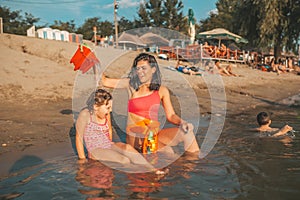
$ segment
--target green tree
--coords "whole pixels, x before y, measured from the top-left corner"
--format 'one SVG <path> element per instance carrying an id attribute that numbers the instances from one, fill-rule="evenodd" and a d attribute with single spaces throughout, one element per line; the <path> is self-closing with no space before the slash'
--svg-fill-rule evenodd
<path id="1" fill-rule="evenodd" d="M 55 20 L 53 25 L 50 25 L 51 28 L 60 30 L 64 30 L 70 32 L 70 33 L 75 32 L 76 32 L 76 28 L 75 25 L 74 20 L 72 20 L 68 22 L 63 22 L 59 20 L 60 21 Z"/>
<path id="2" fill-rule="evenodd" d="M 129 30 L 135 28 L 135 24 L 134 22 L 129 20 L 124 17 L 121 17 L 121 18 L 118 23 L 119 25 L 119 29 L 118 29 L 120 33 L 125 32 L 123 31 Z"/>
<path id="3" fill-rule="evenodd" d="M 97 32 L 98 30 L 97 34 L 99 35 L 100 33 L 99 28 L 101 24 L 99 20 L 101 19 L 97 17 L 93 17 L 95 18 L 90 18 L 86 19 L 82 26 L 77 29 L 77 33 L 78 33 L 82 34 L 84 39 L 89 40 L 91 40 L 94 36 L 93 27 L 96 26 L 97 28 Z"/>
<path id="4" fill-rule="evenodd" d="M 200 21 L 201 27 L 200 31 L 204 31 L 219 27 L 225 28 L 232 32 L 236 33 L 248 39 L 249 43 L 247 46 L 252 47 L 261 51 L 266 51 L 270 49 L 274 49 L 275 57 L 280 55 L 282 50 L 291 50 L 295 51 L 297 46 L 297 42 L 299 39 L 300 28 L 299 24 L 300 20 L 300 0 L 279 0 L 275 1 L 265 0 L 220 0 L 216 3 L 217 13 L 211 13 L 208 19 Z"/>
<path id="5" fill-rule="evenodd" d="M 149 0 L 144 4 L 140 4 L 139 10 L 138 13 L 138 18 L 135 22 L 136 26 L 139 27 L 151 27 L 149 26 L 155 27 L 166 28 L 186 33 L 188 32 L 188 28 L 187 17 L 183 15 L 183 10 L 184 6 L 181 0 L 167 0 L 161 1 L 153 0 Z"/>
<path id="6" fill-rule="evenodd" d="M 138 17 L 139 18 L 135 19 L 136 28 L 143 27 L 147 27 L 151 26 L 150 17 L 144 4 L 142 3 L 140 3 L 140 6 L 138 12 Z"/>
<path id="7" fill-rule="evenodd" d="M 162 5 L 162 1 L 153 0 L 149 0 L 146 4 L 146 8 L 148 12 L 150 19 L 151 26 L 162 27 L 162 25 L 164 22 L 162 14 L 163 10 Z"/>
<path id="8" fill-rule="evenodd" d="M 297 46 L 297 42 L 299 38 L 299 12 L 300 14 L 299 0 L 279 0 L 275 1 L 261 0 L 247 0 L 239 4 L 243 9 L 237 11 L 240 17 L 240 21 L 246 33 L 253 45 L 257 45 L 260 49 L 265 50 L 272 48 L 274 52 L 276 58 L 281 55 L 282 50 L 287 50 L 285 51 L 293 50 L 295 51 Z M 250 11 L 248 10 L 246 11 L 245 4 L 247 4 L 255 14 L 255 15 L 252 19 L 253 13 L 250 17 Z M 247 12 L 242 13 L 242 10 Z M 253 38 L 253 43 L 250 38 Z M 253 30 L 250 30 L 250 26 Z M 256 32 L 255 34 L 254 29 Z"/>
<path id="9" fill-rule="evenodd" d="M 181 32 L 188 33 L 188 20 L 186 16 L 184 16 L 183 11 L 184 6 L 181 0 L 165 0 L 164 3 L 163 7 L 163 11 L 164 27 L 169 29 L 176 30 Z"/>
<path id="10" fill-rule="evenodd" d="M 237 23 L 234 16 L 236 8 L 237 1 L 229 0 L 219 0 L 216 4 L 217 12 L 212 12 L 210 13 L 208 18 L 200 21 L 201 26 L 200 31 L 205 31 L 210 30 L 216 28 L 222 28 L 239 33 L 238 28 L 234 25 L 237 25 Z"/>
<path id="11" fill-rule="evenodd" d="M 106 20 L 107 21 L 100 22 L 99 27 L 96 28 L 99 29 L 98 32 L 100 35 L 105 36 L 109 36 L 114 34 L 114 30 L 113 26 L 114 27 L 112 23 Z"/>
<path id="12" fill-rule="evenodd" d="M 3 19 L 3 25 L 4 23 L 3 30 L 6 33 L 25 35 L 27 34 L 27 29 L 29 28 L 35 23 L 39 21 L 39 18 L 36 18 L 32 15 L 28 13 L 25 13 L 25 19 L 21 14 L 21 10 L 13 11 L 12 12 L 9 8 L 0 6 L 0 15 Z"/>
<path id="13" fill-rule="evenodd" d="M 37 18 L 32 15 L 32 14 L 25 12 L 25 19 L 22 21 L 29 26 L 32 26 L 40 20 L 40 18 Z"/>
<path id="14" fill-rule="evenodd" d="M 235 11 L 234 16 L 236 19 L 236 25 L 240 27 L 239 28 L 243 36 L 248 39 L 249 43 L 247 46 L 252 48 L 256 50 L 259 49 L 260 39 L 258 23 L 260 20 L 260 9 L 257 5 L 253 3 L 253 0 L 247 0 L 245 1 L 239 1 L 237 2 Z"/>

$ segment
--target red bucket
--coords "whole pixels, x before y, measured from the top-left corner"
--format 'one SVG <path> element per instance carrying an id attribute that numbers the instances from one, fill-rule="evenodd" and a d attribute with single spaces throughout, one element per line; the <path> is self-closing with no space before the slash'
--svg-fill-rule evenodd
<path id="1" fill-rule="evenodd" d="M 100 62 L 91 50 L 91 49 L 85 46 L 81 45 L 80 44 L 77 50 L 73 56 L 70 61 L 70 63 L 73 63 L 75 67 L 74 66 L 74 71 L 79 70 L 81 70 L 83 74 L 84 73 L 88 71 L 88 70 L 96 64 Z"/>

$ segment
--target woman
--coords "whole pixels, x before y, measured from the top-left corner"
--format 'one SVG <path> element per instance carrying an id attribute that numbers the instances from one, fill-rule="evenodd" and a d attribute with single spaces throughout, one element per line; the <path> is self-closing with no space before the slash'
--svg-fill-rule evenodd
<path id="1" fill-rule="evenodd" d="M 158 112 L 160 104 L 161 103 L 165 111 L 166 117 L 169 122 L 178 126 L 178 127 L 164 129 L 159 131 L 158 136 L 158 148 L 160 149 L 165 146 L 172 146 L 176 145 L 180 142 L 183 142 L 185 150 L 189 152 L 198 152 L 199 148 L 193 132 L 193 125 L 180 118 L 175 112 L 171 103 L 169 90 L 164 86 L 161 85 L 161 74 L 156 60 L 154 56 L 144 53 L 140 53 L 135 59 L 128 77 L 129 78 L 119 79 L 106 78 L 103 74 L 102 81 L 103 86 L 111 88 L 127 88 L 129 93 L 128 108 L 128 114 L 127 127 L 135 125 L 144 120 L 149 120 L 158 121 Z M 138 150 L 140 150 L 141 143 L 139 142 L 139 138 L 137 134 L 127 128 L 127 142 Z"/>

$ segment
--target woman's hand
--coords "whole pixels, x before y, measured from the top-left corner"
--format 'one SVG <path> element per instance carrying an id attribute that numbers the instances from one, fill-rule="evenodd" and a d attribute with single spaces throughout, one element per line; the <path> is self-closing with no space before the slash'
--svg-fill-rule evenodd
<path id="1" fill-rule="evenodd" d="M 185 121 L 184 121 L 180 124 L 180 128 L 186 133 L 193 130 L 193 125 L 192 124 Z"/>

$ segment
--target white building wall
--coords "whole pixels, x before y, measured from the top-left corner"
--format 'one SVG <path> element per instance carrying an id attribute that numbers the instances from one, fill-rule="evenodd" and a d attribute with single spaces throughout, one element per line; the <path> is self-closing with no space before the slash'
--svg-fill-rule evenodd
<path id="1" fill-rule="evenodd" d="M 30 37 L 35 37 L 35 26 L 33 26 L 28 29 L 27 30 L 27 36 Z"/>

